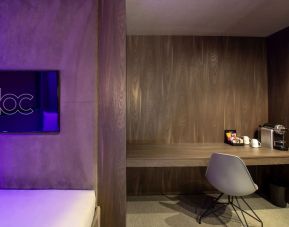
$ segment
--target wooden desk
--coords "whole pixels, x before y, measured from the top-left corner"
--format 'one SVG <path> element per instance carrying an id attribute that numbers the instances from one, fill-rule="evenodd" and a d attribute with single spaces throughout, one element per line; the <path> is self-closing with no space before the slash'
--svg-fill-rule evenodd
<path id="1" fill-rule="evenodd" d="M 267 149 L 269 148 L 252 148 L 248 146 L 242 146 L 240 147 L 232 146 L 222 143 L 192 144 L 189 143 L 185 144 L 147 144 L 127 145 L 127 167 L 188 167 L 207 166 L 211 154 L 215 152 L 220 152 L 239 156 L 245 161 L 246 165 L 270 165 L 289 164 L 289 152 Z"/>

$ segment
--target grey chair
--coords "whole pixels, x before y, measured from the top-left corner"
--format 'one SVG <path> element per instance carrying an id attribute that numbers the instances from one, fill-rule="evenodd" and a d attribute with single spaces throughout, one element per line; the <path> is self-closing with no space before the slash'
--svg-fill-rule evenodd
<path id="1" fill-rule="evenodd" d="M 246 219 L 245 214 L 250 216 L 262 224 L 260 225 L 263 226 L 263 222 L 261 220 L 254 211 L 245 200 L 243 197 L 251 194 L 258 190 L 258 186 L 254 182 L 244 162 L 237 156 L 220 153 L 213 153 L 210 158 L 206 173 L 206 177 L 210 184 L 216 188 L 221 193 L 207 208 L 198 218 L 198 222 L 201 224 L 202 219 L 212 213 L 216 212 L 216 211 L 229 205 L 231 205 L 238 217 L 243 226 L 249 226 Z M 239 201 L 239 197 L 249 209 L 252 212 L 250 213 L 241 208 Z M 220 203 L 219 200 L 224 194 L 227 195 L 228 200 L 224 203 Z M 241 218 L 236 209 L 240 209 L 243 219 L 243 221 Z M 218 204 L 222 205 L 217 207 L 217 203 Z"/>

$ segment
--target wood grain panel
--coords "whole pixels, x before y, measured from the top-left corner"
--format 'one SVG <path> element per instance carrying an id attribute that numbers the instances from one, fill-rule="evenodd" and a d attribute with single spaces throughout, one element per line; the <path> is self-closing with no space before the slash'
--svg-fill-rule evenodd
<path id="1" fill-rule="evenodd" d="M 269 37 L 267 41 L 268 53 L 268 67 L 269 89 L 269 120 L 274 123 L 284 124 L 287 127 L 289 127 L 289 104 L 288 100 L 289 94 L 289 28 L 288 28 Z M 289 143 L 289 132 L 286 135 L 286 139 Z"/>
<path id="2" fill-rule="evenodd" d="M 216 189 L 209 184 L 205 177 L 206 168 L 204 167 L 193 168 L 187 167 L 151 167 L 139 168 L 129 167 L 127 171 L 127 182 L 134 182 L 127 185 L 127 191 L 128 195 L 149 195 L 172 194 L 195 194 L 209 192 L 216 192 Z M 288 179 L 284 178 L 284 166 L 278 166 L 248 166 L 248 169 L 255 183 L 258 185 L 259 189 L 258 193 L 269 198 L 269 184 L 274 179 L 282 182 L 289 183 Z M 280 176 L 280 170 L 282 174 Z"/>
<path id="3" fill-rule="evenodd" d="M 289 125 L 289 104 L 288 100 L 289 94 L 289 27 L 267 38 L 268 64 L 269 95 L 269 121 L 273 123 L 284 124 L 288 129 Z M 288 185 L 289 183 L 289 178 L 288 173 L 289 169 L 289 165 L 285 166 L 281 166 L 271 171 L 267 169 L 263 170 L 264 174 L 262 174 L 266 176 L 268 175 L 271 177 L 268 179 L 275 179 L 276 181 L 283 182 Z M 289 134 L 287 131 L 286 138 L 287 144 L 289 141 Z M 268 171 L 270 174 L 265 175 Z M 287 194 L 289 195 L 289 191 Z"/>
<path id="4" fill-rule="evenodd" d="M 172 194 L 194 194 L 210 192 L 216 192 L 216 189 L 209 184 L 205 177 L 205 168 L 189 168 L 185 167 L 165 168 L 135 168 L 129 167 L 127 173 L 127 178 L 128 182 L 134 182 L 134 184 L 127 184 L 127 191 L 128 195 L 149 195 Z M 281 167 L 275 166 L 249 166 L 248 169 L 254 181 L 259 187 L 259 193 L 269 198 L 269 184 L 274 179 L 283 180 L 278 173 Z M 288 180 L 280 181 L 288 184 Z"/>
<path id="5" fill-rule="evenodd" d="M 280 182 L 285 184 L 289 183 L 287 171 L 288 165 L 283 165 L 289 163 L 289 152 L 282 152 L 265 148 L 235 147 L 223 144 L 150 144 L 129 145 L 128 150 L 127 167 L 128 165 L 127 178 L 128 183 L 127 190 L 129 195 L 156 194 L 182 194 L 201 193 L 207 191 L 215 191 L 207 181 L 205 177 L 205 168 L 212 153 L 218 151 L 239 156 L 244 160 L 255 182 L 259 187 L 259 192 L 265 196 L 269 197 L 269 183 Z M 202 166 L 198 168 L 190 168 L 188 167 Z"/>
<path id="6" fill-rule="evenodd" d="M 98 95 L 99 101 L 99 114 L 98 121 L 99 145 L 98 149 L 99 153 L 98 161 L 99 167 L 99 180 L 98 184 L 99 188 L 99 204 L 101 208 L 101 226 L 106 227 L 126 227 L 126 39 L 125 16 L 125 0 L 113 1 L 115 0 L 99 0 L 99 91 Z"/>
<path id="7" fill-rule="evenodd" d="M 130 167 L 196 167 L 200 166 L 203 167 L 207 166 L 209 159 L 213 153 L 218 152 L 239 156 L 247 165 L 272 165 L 289 164 L 289 152 L 282 152 L 263 147 L 259 148 L 252 148 L 249 146 L 233 146 L 222 143 L 183 144 L 179 143 L 180 144 L 140 144 L 136 145 L 134 144 L 128 145 L 127 152 L 127 166 Z"/>
<path id="8" fill-rule="evenodd" d="M 265 38 L 199 37 L 142 36 L 128 36 L 127 41 L 127 140 L 128 144 L 149 143 L 159 143 L 163 144 L 221 142 L 223 141 L 223 130 L 231 128 L 237 129 L 239 133 L 252 137 L 258 125 L 268 121 L 268 93 Z M 173 170 L 158 168 L 150 170 L 141 169 L 137 170 L 129 168 L 127 173 L 128 179 L 127 185 L 129 193 L 144 194 L 158 191 L 164 193 L 173 191 L 185 193 L 189 191 L 198 192 L 201 188 L 208 189 L 201 183 L 186 187 L 188 178 L 182 178 L 183 174 L 190 175 L 194 182 L 204 182 L 199 169 L 187 169 L 179 168 L 174 176 Z M 152 181 L 156 184 L 153 189 L 146 188 Z M 167 182 L 167 188 L 159 182 Z M 165 177 L 169 171 L 172 177 Z M 179 186 L 175 185 L 177 178 Z M 140 185 L 146 187 L 141 190 Z M 191 190 L 195 186 L 198 190 Z"/>
<path id="9" fill-rule="evenodd" d="M 205 177 L 205 167 L 199 168 L 190 168 L 186 167 L 178 168 L 165 168 L 161 167 L 153 168 L 127 168 L 127 181 L 130 182 L 127 186 L 127 191 L 128 195 L 141 195 L 176 194 L 182 194 L 201 193 L 205 191 L 215 191 L 213 187 L 208 183 Z"/>
<path id="10" fill-rule="evenodd" d="M 128 143 L 168 143 L 191 142 L 223 142 L 223 129 L 235 128 L 242 134 L 253 136 L 258 125 L 268 120 L 268 102 L 265 41 L 261 38 L 200 37 L 166 37 L 130 36 L 127 40 L 127 137 Z"/>

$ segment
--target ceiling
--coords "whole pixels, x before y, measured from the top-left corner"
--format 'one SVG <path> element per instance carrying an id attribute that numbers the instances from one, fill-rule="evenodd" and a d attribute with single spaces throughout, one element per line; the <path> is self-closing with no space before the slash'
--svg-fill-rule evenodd
<path id="1" fill-rule="evenodd" d="M 216 36 L 220 35 L 231 36 L 253 36 L 262 37 L 267 36 L 289 26 L 289 0 L 126 0 L 127 4 L 127 29 L 128 35 L 201 35 Z"/>

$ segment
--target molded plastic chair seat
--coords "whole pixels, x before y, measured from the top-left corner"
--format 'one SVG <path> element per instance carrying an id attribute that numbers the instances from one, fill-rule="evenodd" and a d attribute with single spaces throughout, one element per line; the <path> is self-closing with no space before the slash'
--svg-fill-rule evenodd
<path id="1" fill-rule="evenodd" d="M 206 176 L 209 182 L 217 189 L 225 194 L 232 196 L 244 196 L 249 195 L 253 193 L 258 190 L 258 186 L 254 183 L 248 170 L 244 162 L 237 156 L 220 153 L 214 153 L 211 157 L 209 163 L 206 173 Z"/>
<path id="2" fill-rule="evenodd" d="M 256 220 L 261 223 L 261 227 L 263 224 L 261 220 L 245 200 L 243 197 L 251 194 L 258 190 L 258 186 L 254 182 L 244 162 L 237 156 L 227 154 L 219 153 L 215 153 L 211 155 L 211 157 L 207 169 L 206 173 L 206 177 L 211 185 L 218 189 L 221 193 L 207 208 L 198 218 L 198 222 L 201 223 L 202 218 L 203 218 L 214 212 L 219 209 L 226 206 L 231 205 L 243 226 L 249 227 L 246 219 L 244 214 L 248 215 Z M 238 199 L 239 196 L 252 213 L 252 215 L 245 210 L 241 208 Z M 228 202 L 222 203 L 218 202 L 219 200 L 224 194 L 228 195 Z M 243 221 L 241 218 L 235 209 L 240 209 L 243 219 Z M 217 204 L 222 204 L 222 207 L 216 207 Z"/>

